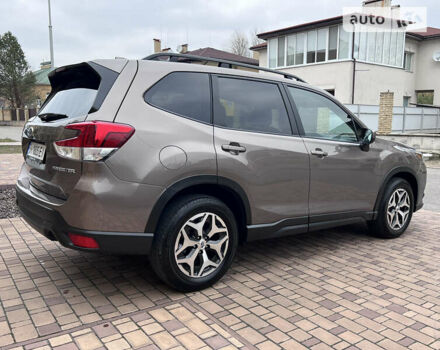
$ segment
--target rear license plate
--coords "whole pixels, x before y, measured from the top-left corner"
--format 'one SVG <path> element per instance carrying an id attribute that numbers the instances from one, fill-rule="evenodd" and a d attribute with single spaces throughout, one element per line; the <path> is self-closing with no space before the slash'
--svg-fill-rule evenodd
<path id="1" fill-rule="evenodd" d="M 46 146 L 43 144 L 32 142 L 31 142 L 28 149 L 27 153 L 27 157 L 31 158 L 40 162 L 42 162 L 44 158 L 46 149 Z"/>

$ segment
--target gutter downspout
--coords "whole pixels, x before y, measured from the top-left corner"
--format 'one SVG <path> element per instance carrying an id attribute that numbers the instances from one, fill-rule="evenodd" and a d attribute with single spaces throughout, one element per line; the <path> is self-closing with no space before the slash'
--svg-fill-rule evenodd
<path id="1" fill-rule="evenodd" d="M 355 35 L 355 31 L 353 29 L 352 42 L 352 50 L 351 54 L 353 62 L 352 81 L 352 83 L 351 104 L 354 104 L 355 94 L 355 89 L 356 71 L 356 60 L 354 56 Z"/>

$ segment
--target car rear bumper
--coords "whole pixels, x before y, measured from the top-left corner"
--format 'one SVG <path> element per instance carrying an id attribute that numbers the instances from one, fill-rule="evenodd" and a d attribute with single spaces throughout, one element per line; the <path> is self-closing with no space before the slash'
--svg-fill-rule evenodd
<path id="1" fill-rule="evenodd" d="M 144 255 L 148 254 L 152 245 L 153 237 L 153 233 L 135 233 L 94 231 L 79 229 L 69 226 L 57 211 L 45 205 L 28 194 L 17 185 L 16 189 L 17 205 L 24 219 L 36 230 L 49 239 L 60 242 L 63 246 L 77 250 L 93 252 L 103 252 L 111 254 Z M 88 237 L 94 238 L 99 245 L 99 249 L 94 249 L 78 247 L 73 244 L 68 235 L 70 233 L 76 234 Z"/>

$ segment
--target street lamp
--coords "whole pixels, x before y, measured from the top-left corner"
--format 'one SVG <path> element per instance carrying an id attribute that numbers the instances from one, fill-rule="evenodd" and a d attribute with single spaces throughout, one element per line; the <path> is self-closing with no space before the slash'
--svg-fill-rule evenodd
<path id="1" fill-rule="evenodd" d="M 49 23 L 49 32 L 50 48 L 50 52 L 51 68 L 54 68 L 54 62 L 53 43 L 52 29 L 51 14 L 51 9 L 50 0 L 48 0 L 48 5 Z"/>

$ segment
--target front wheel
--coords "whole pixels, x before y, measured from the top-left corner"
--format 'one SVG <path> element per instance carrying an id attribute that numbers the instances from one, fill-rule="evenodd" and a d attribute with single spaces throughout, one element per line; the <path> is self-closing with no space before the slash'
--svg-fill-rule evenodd
<path id="1" fill-rule="evenodd" d="M 193 291 L 205 288 L 213 284 L 223 276 L 231 264 L 237 247 L 238 239 L 237 227 L 233 213 L 225 204 L 216 198 L 203 195 L 190 195 L 178 199 L 166 208 L 158 227 L 150 254 L 150 260 L 155 271 L 162 280 L 173 288 L 184 292 Z"/>
<path id="2" fill-rule="evenodd" d="M 396 238 L 403 234 L 407 228 L 411 220 L 414 207 L 414 197 L 412 189 L 410 185 L 406 180 L 399 178 L 395 178 L 389 183 L 381 200 L 379 207 L 377 219 L 369 224 L 371 233 L 376 236 L 384 238 Z"/>

